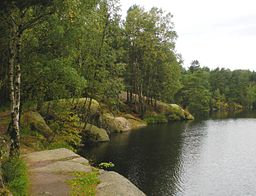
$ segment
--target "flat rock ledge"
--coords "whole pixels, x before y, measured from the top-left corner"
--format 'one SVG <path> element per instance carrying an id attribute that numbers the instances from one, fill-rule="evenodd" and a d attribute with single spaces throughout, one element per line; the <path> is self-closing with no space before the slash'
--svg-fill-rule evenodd
<path id="1" fill-rule="evenodd" d="M 29 195 L 34 196 L 44 195 L 63 196 L 67 196 L 71 195 L 71 190 L 69 186 L 66 181 L 73 178 L 73 172 L 91 172 L 93 167 L 89 165 L 89 161 L 68 149 L 62 148 L 61 149 L 49 150 L 27 154 L 23 156 L 28 166 L 30 182 L 30 191 Z M 145 194 L 141 191 L 127 179 L 116 172 L 112 172 L 101 170 L 99 175 L 100 183 L 97 187 L 96 192 L 96 196 L 108 196 L 112 195 L 119 196 L 145 196 Z"/>

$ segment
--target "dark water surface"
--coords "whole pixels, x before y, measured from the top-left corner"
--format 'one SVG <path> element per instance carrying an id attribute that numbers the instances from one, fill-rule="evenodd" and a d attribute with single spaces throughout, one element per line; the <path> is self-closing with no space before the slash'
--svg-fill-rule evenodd
<path id="1" fill-rule="evenodd" d="M 111 137 L 111 142 L 102 144 L 82 150 L 81 154 L 97 163 L 104 162 L 112 162 L 116 165 L 113 170 L 118 172 L 129 179 L 143 191 L 148 195 L 160 196 L 164 195 L 186 195 L 190 196 L 209 195 L 223 196 L 230 195 L 256 195 L 256 119 L 252 118 L 256 115 L 251 113 L 227 116 L 219 115 L 215 115 L 209 120 L 190 122 L 179 122 L 166 125 L 155 125 L 123 134 L 118 134 Z"/>

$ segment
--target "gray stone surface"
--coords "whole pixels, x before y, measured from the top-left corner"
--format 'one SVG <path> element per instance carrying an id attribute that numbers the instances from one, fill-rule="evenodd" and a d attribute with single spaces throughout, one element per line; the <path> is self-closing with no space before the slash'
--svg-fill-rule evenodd
<path id="1" fill-rule="evenodd" d="M 29 195 L 34 196 L 45 195 L 62 196 L 66 196 L 71 195 L 71 191 L 69 185 L 67 184 L 67 180 L 74 178 L 73 172 L 91 172 L 92 168 L 89 164 L 87 159 L 83 158 L 71 151 L 63 148 L 59 149 L 39 152 L 31 153 L 24 156 L 28 166 L 30 182 L 30 188 Z M 132 184 L 129 180 L 115 172 L 108 172 L 103 170 L 99 170 L 100 183 L 97 187 L 96 194 L 98 196 L 145 196 L 145 194 L 139 190 L 136 186 Z"/>
<path id="2" fill-rule="evenodd" d="M 82 157 L 78 157 L 80 158 L 75 158 L 71 160 L 71 161 L 79 163 L 86 165 L 89 165 L 89 161 L 86 159 Z"/>
<path id="3" fill-rule="evenodd" d="M 96 195 L 99 196 L 144 196 L 146 195 L 133 184 L 127 179 L 119 174 L 115 172 L 110 172 L 104 171 L 106 172 L 101 172 L 100 176 L 100 180 L 101 182 L 97 187 Z"/>
<path id="4" fill-rule="evenodd" d="M 92 170 L 90 166 L 86 166 L 80 163 L 79 163 L 72 161 L 55 161 L 57 162 L 50 163 L 42 167 L 38 167 L 31 170 L 31 172 L 51 172 L 56 173 L 60 172 L 64 173 L 73 172 L 91 172 Z"/>
<path id="5" fill-rule="evenodd" d="M 55 161 L 59 160 L 66 159 L 78 158 L 79 156 L 70 150 L 63 148 L 59 148 L 61 149 L 49 150 L 43 151 L 31 153 L 24 156 L 24 158 L 28 160 L 30 162 L 34 162 L 51 161 Z"/>
<path id="6" fill-rule="evenodd" d="M 30 184 L 30 188 L 29 195 L 34 196 L 45 195 L 62 196 L 66 196 L 71 195 L 70 188 L 66 181 L 73 178 L 73 172 L 92 172 L 92 167 L 87 163 L 89 163 L 87 159 L 83 158 L 71 151 L 67 149 L 61 148 L 62 149 L 50 150 L 44 151 L 31 153 L 24 156 L 28 166 L 29 172 Z"/>

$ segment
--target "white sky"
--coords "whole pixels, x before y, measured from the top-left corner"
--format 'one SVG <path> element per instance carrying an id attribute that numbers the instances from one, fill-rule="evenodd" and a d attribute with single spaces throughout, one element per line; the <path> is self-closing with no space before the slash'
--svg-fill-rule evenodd
<path id="1" fill-rule="evenodd" d="M 175 24 L 175 29 L 178 33 L 177 48 L 178 53 L 181 53 L 184 60 L 184 65 L 188 66 L 192 60 L 198 59 L 202 66 L 207 66 L 211 68 L 222 67 L 233 69 L 247 69 L 256 70 L 256 0 L 120 0 L 124 16 L 130 6 L 136 4 L 149 9 L 154 6 L 161 8 L 167 12 L 171 12 L 174 16 L 173 20 Z"/>

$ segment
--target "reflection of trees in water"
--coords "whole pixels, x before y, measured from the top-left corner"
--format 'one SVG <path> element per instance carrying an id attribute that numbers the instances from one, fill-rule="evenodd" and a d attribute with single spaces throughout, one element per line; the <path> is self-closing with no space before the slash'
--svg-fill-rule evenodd
<path id="1" fill-rule="evenodd" d="M 216 119 L 220 119 L 237 118 L 256 118 L 256 112 L 254 111 L 246 110 L 244 111 L 241 110 L 237 111 L 228 111 L 230 112 L 226 111 L 212 112 L 210 116 L 210 118 L 215 120 Z"/>
<path id="2" fill-rule="evenodd" d="M 149 127 L 141 131 L 131 135 L 129 139 L 129 144 L 128 144 L 131 148 L 127 151 L 128 157 L 132 157 L 127 161 L 131 163 L 129 163 L 129 167 L 124 175 L 129 177 L 133 182 L 149 195 L 171 195 L 175 193 L 179 187 L 179 177 L 181 164 L 180 160 L 182 143 L 183 141 L 182 134 L 184 129 L 186 125 L 185 123 L 174 123 L 171 125 L 160 125 Z"/>
<path id="3" fill-rule="evenodd" d="M 186 135 L 193 123 L 177 122 L 171 124 L 150 126 L 140 130 L 133 131 L 129 133 L 114 135 L 110 143 L 104 143 L 90 149 L 85 155 L 87 157 L 94 157 L 97 163 L 112 161 L 115 165 L 114 170 L 129 178 L 131 181 L 144 191 L 148 195 L 172 195 L 181 191 L 181 175 L 183 171 L 183 162 L 184 140 L 187 140 Z"/>
<path id="4" fill-rule="evenodd" d="M 232 154 L 234 150 L 233 143 L 227 135 L 229 133 L 241 143 L 241 138 L 245 138 L 243 127 L 245 122 L 252 122 L 247 120 L 239 124 L 240 120 L 209 120 L 207 121 L 195 121 L 188 123 L 183 123 L 179 122 L 166 125 L 160 125 L 150 126 L 140 130 L 130 132 L 130 134 L 120 134 L 113 136 L 111 142 L 102 144 L 89 151 L 90 154 L 96 154 L 96 158 L 97 162 L 105 162 L 112 161 L 115 165 L 115 170 L 127 177 L 144 191 L 148 195 L 157 195 L 195 194 L 200 190 L 211 191 L 212 181 L 206 182 L 209 178 L 208 173 L 213 173 L 212 178 L 214 178 L 218 175 L 224 173 L 218 166 L 213 170 L 215 163 L 222 159 L 222 156 L 226 149 Z M 222 186 L 217 182 L 212 184 L 216 186 Z M 244 154 L 242 149 L 238 154 Z M 238 132 L 244 137 L 237 136 Z M 230 125 L 227 126 L 227 122 L 231 122 Z M 226 148 L 224 144 L 230 144 Z M 242 116 L 243 117 L 249 116 L 249 114 Z M 231 131 L 234 129 L 239 131 Z M 251 143 L 252 147 L 255 144 Z M 229 132 L 226 130 L 232 130 Z M 254 133 L 252 130 L 250 133 Z"/>

